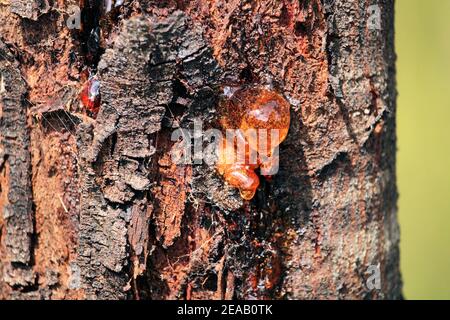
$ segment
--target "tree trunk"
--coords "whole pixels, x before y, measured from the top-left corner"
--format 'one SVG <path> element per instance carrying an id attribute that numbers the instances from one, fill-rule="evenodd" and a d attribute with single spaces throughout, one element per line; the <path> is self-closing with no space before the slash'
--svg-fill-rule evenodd
<path id="1" fill-rule="evenodd" d="M 395 103 L 394 0 L 271 0 L 253 1 L 195 0 L 113 1 L 111 10 L 105 9 L 98 0 L 0 0 L 0 144 L 0 298 L 58 299 L 401 299 L 395 165 L 396 140 L 395 129 Z M 221 88 L 228 84 L 272 86 L 291 103 L 291 127 L 280 149 L 280 171 L 270 180 L 263 179 L 254 199 L 244 202 L 235 189 L 227 185 L 214 168 L 202 163 L 175 165 L 170 155 L 177 144 L 170 137 L 176 128 L 192 128 L 195 119 L 201 120 L 204 129 L 216 127 Z M 79 97 L 88 79 L 87 69 L 100 81 L 101 104 L 99 112 L 84 109 Z M 80 6 L 80 28 L 77 28 L 77 10 L 70 6 Z"/>

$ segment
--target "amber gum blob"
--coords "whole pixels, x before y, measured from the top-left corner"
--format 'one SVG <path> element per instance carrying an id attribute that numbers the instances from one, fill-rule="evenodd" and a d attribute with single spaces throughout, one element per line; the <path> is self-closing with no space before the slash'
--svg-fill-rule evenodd
<path id="1" fill-rule="evenodd" d="M 257 189 L 259 185 L 259 179 L 256 173 L 251 169 L 243 165 L 235 165 L 230 168 L 225 172 L 224 177 L 225 179 L 230 185 L 238 188 L 240 192 L 241 197 L 246 200 L 251 200 L 255 194 Z"/>
<path id="2" fill-rule="evenodd" d="M 97 114 L 99 110 L 100 106 L 100 91 L 99 93 L 100 86 L 100 81 L 94 78 L 92 78 L 88 80 L 84 86 L 82 92 L 81 90 L 80 97 L 81 101 L 85 108 L 94 114 Z"/>
<path id="3" fill-rule="evenodd" d="M 254 169 L 258 168 L 258 164 L 249 164 L 248 160 L 244 163 L 237 163 L 237 152 L 234 144 L 224 142 L 220 144 L 218 157 L 217 168 L 218 171 L 230 185 L 240 190 L 241 197 L 246 200 L 251 200 L 256 192 L 259 185 L 259 179 L 254 170 Z"/>
<path id="4" fill-rule="evenodd" d="M 269 162 L 260 160 L 270 156 L 272 152 L 287 136 L 290 123 L 290 104 L 279 94 L 274 91 L 263 88 L 250 87 L 236 90 L 233 95 L 221 103 L 221 124 L 224 129 L 241 129 L 245 143 L 245 161 L 243 165 L 238 159 L 236 142 L 219 144 L 219 154 L 217 166 L 218 171 L 230 185 L 239 189 L 242 199 L 251 200 L 254 196 L 259 185 L 259 179 L 254 170 L 260 167 L 270 172 L 272 167 L 278 163 L 278 158 L 274 161 Z M 253 157 L 250 158 L 250 152 L 257 152 L 258 162 L 253 164 Z M 278 134 L 272 135 L 272 129 L 276 129 Z"/>
<path id="5" fill-rule="evenodd" d="M 239 128 L 243 131 L 247 141 L 251 147 L 259 152 L 269 152 L 278 146 L 287 136 L 290 124 L 290 104 L 279 94 L 274 91 L 261 88 L 254 88 L 236 92 L 233 98 L 241 102 L 244 107 L 242 111 L 242 119 Z M 272 134 L 274 129 L 277 130 L 278 136 Z M 253 134 L 249 129 L 257 130 Z"/>
<path id="6" fill-rule="evenodd" d="M 223 175 L 226 171 L 234 165 L 238 164 L 243 165 L 250 169 L 257 169 L 259 166 L 259 161 L 257 153 L 253 150 L 250 147 L 244 140 L 245 144 L 244 146 L 245 150 L 243 155 L 239 155 L 237 154 L 243 150 L 239 150 L 236 144 L 238 141 L 236 140 L 232 141 L 228 141 L 225 139 L 223 139 L 220 144 L 218 150 L 218 159 L 216 165 L 219 173 Z"/>

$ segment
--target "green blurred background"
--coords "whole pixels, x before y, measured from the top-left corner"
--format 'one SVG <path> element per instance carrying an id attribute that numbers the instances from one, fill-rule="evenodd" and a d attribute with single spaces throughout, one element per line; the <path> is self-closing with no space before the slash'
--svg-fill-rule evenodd
<path id="1" fill-rule="evenodd" d="M 398 125 L 398 157 L 397 168 L 400 197 L 399 204 L 399 216 L 401 231 L 401 263 L 404 285 L 404 294 L 406 299 L 450 299 L 450 116 L 450 0 L 396 0 L 396 25 L 397 75 L 399 96 L 397 121 Z"/>

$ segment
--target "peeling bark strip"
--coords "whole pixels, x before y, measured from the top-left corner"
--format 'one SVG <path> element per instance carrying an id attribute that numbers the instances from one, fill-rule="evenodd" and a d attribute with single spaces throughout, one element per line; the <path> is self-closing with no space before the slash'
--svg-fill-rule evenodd
<path id="1" fill-rule="evenodd" d="M 0 205 L 4 227 L 0 226 L 5 233 L 2 242 L 6 250 L 6 257 L 11 265 L 4 265 L 3 278 L 11 287 L 26 287 L 34 284 L 34 275 L 31 269 L 33 222 L 31 183 L 30 170 L 31 166 L 29 149 L 30 139 L 28 130 L 25 100 L 26 90 L 26 85 L 18 69 L 18 64 L 3 42 L 0 41 L 0 113 L 1 117 L 0 128 L 0 170 L 2 175 L 6 176 L 6 185 L 0 185 L 1 192 L 7 192 L 7 196 Z"/>

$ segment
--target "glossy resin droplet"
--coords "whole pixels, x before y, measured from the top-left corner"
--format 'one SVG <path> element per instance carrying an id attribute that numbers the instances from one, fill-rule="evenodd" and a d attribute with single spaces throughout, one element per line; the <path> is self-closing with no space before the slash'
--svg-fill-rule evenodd
<path id="1" fill-rule="evenodd" d="M 241 130 L 237 137 L 236 141 L 220 144 L 217 169 L 229 184 L 239 189 L 242 198 L 249 200 L 253 198 L 259 185 L 259 176 L 253 171 L 260 167 L 262 176 L 270 177 L 277 172 L 279 159 L 277 154 L 272 155 L 274 150 L 287 136 L 290 123 L 290 103 L 275 91 L 263 88 L 251 87 L 240 89 L 234 88 L 221 103 L 220 109 L 221 117 L 220 122 L 224 130 Z M 245 156 L 239 157 L 237 147 L 239 140 L 244 140 L 245 146 Z M 257 154 L 255 162 L 252 152 Z"/>
<path id="2" fill-rule="evenodd" d="M 255 172 L 251 169 L 245 166 L 239 165 L 234 166 L 224 174 L 224 178 L 229 184 L 238 188 L 240 192 L 241 197 L 247 200 L 251 200 L 255 194 L 257 189 L 259 185 L 259 179 Z"/>
<path id="3" fill-rule="evenodd" d="M 242 198 L 246 200 L 251 200 L 256 192 L 259 185 L 259 179 L 254 171 L 258 166 L 257 162 L 250 161 L 247 152 L 245 160 L 239 162 L 237 155 L 237 151 L 234 144 L 223 141 L 219 150 L 217 166 L 218 171 L 230 185 L 239 189 Z"/>
<path id="4" fill-rule="evenodd" d="M 261 88 L 252 88 L 247 90 L 243 90 L 236 92 L 234 99 L 238 99 L 243 107 L 242 114 L 242 119 L 239 128 L 243 131 L 250 146 L 255 150 L 259 152 L 269 152 L 278 146 L 286 137 L 288 133 L 290 122 L 290 104 L 279 94 L 274 91 Z M 249 129 L 250 129 L 256 130 L 254 135 Z"/>
<path id="5" fill-rule="evenodd" d="M 100 81 L 95 78 L 90 78 L 86 83 L 83 89 L 80 94 L 80 99 L 84 107 L 94 115 L 98 113 L 100 106 Z"/>

